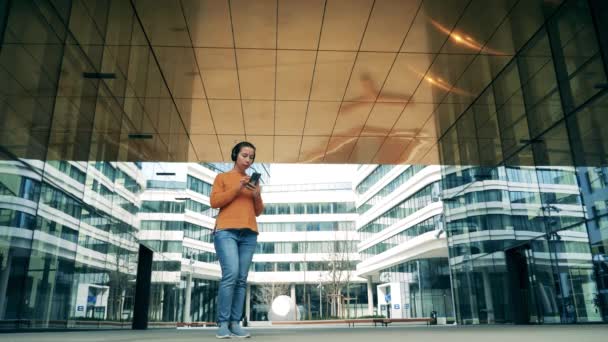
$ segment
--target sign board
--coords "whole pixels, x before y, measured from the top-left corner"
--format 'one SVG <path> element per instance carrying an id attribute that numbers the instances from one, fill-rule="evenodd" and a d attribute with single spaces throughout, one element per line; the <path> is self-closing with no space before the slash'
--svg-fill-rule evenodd
<path id="1" fill-rule="evenodd" d="M 399 308 L 400 310 L 400 305 L 398 304 L 394 304 L 394 309 L 398 310 Z"/>
<path id="2" fill-rule="evenodd" d="M 391 297 L 390 293 L 388 294 L 386 294 L 385 297 L 385 301 L 388 303 L 392 302 L 391 301 Z"/>
<path id="3" fill-rule="evenodd" d="M 77 311 L 84 311 L 84 306 L 77 306 Z"/>
<path id="4" fill-rule="evenodd" d="M 405 310 L 409 310 L 410 306 L 409 302 L 408 304 L 407 302 L 405 305 L 404 303 L 404 308 Z"/>

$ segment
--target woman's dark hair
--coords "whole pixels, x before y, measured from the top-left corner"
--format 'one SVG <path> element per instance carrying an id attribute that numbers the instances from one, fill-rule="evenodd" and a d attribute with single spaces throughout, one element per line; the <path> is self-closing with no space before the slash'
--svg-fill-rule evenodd
<path id="1" fill-rule="evenodd" d="M 255 147 L 252 143 L 245 141 L 241 141 L 243 142 L 240 142 L 233 147 L 231 154 L 231 158 L 233 162 L 236 162 L 238 154 L 244 146 L 245 147 L 249 147 L 253 149 L 255 153 L 256 148 Z M 255 160 L 255 154 L 253 159 Z"/>

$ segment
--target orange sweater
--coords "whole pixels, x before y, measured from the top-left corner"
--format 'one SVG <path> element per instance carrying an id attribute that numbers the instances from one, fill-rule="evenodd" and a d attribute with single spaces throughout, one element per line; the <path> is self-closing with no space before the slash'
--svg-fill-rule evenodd
<path id="1" fill-rule="evenodd" d="M 231 171 L 219 174 L 215 178 L 210 197 L 210 203 L 212 208 L 221 208 L 216 219 L 216 229 L 237 229 L 248 228 L 258 233 L 256 218 L 263 212 L 264 206 L 262 200 L 253 196 L 253 192 L 246 188 L 240 188 L 240 179 L 244 176 L 235 171 Z"/>

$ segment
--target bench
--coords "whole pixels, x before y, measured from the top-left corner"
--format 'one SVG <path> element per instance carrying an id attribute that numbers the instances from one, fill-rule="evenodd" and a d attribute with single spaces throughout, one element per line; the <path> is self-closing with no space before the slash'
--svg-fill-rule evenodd
<path id="1" fill-rule="evenodd" d="M 215 322 L 187 322 L 189 323 L 183 322 L 178 322 L 177 325 L 177 327 L 210 327 L 217 326 L 217 323 Z"/>
<path id="2" fill-rule="evenodd" d="M 374 318 L 370 319 L 358 319 L 346 320 L 349 326 L 350 327 L 354 327 L 356 323 L 373 323 L 375 327 L 379 324 L 387 328 L 390 323 L 403 323 L 422 322 L 426 322 L 428 326 L 432 322 L 432 318 Z"/>
<path id="3" fill-rule="evenodd" d="M 354 327 L 356 323 L 374 323 L 374 325 L 376 325 L 374 322 L 375 319 L 371 319 L 349 319 L 345 320 L 349 327 Z"/>
<path id="4" fill-rule="evenodd" d="M 424 322 L 428 325 L 432 321 L 431 318 L 364 318 L 362 319 L 344 319 L 322 320 L 315 320 L 293 321 L 282 321 L 272 322 L 272 325 L 306 325 L 329 324 L 338 324 L 347 323 L 349 327 L 353 327 L 357 324 L 374 324 L 375 327 L 379 324 L 386 327 L 391 323 L 401 323 Z"/>

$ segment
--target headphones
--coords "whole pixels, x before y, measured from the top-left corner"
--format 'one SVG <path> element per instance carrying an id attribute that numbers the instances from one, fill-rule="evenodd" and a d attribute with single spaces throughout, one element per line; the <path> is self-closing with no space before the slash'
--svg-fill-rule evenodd
<path id="1" fill-rule="evenodd" d="M 256 149 L 254 145 L 246 141 L 241 141 L 243 142 L 240 142 L 234 146 L 231 152 L 231 160 L 234 162 L 236 162 L 238 155 L 238 154 L 243 147 L 249 147 L 253 149 L 255 152 L 255 148 Z M 255 160 L 255 155 L 253 159 Z"/>

